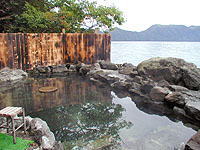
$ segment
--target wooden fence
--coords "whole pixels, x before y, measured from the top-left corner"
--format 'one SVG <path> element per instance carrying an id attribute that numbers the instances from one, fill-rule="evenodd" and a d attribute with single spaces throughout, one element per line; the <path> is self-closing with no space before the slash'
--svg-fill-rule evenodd
<path id="1" fill-rule="evenodd" d="M 0 69 L 5 67 L 16 68 L 27 70 L 31 69 L 36 66 L 45 66 L 62 64 L 69 63 L 74 63 L 81 62 L 89 64 L 90 63 L 94 63 L 98 60 L 103 60 L 110 61 L 110 53 L 111 39 L 109 34 L 93 34 L 71 33 L 65 33 L 67 34 L 61 33 L 0 33 Z"/>

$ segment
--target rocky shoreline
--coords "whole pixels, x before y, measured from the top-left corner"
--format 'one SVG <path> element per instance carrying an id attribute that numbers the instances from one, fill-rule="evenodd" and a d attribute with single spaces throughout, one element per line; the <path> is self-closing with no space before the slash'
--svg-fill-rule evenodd
<path id="1" fill-rule="evenodd" d="M 152 106 L 149 107 L 154 107 L 154 105 L 164 105 L 164 107 L 168 107 L 170 109 L 175 113 L 188 120 L 197 124 L 195 124 L 199 129 L 200 125 L 200 69 L 193 64 L 192 63 L 188 63 L 182 59 L 174 58 L 153 58 L 142 62 L 137 66 L 132 65 L 127 63 L 123 64 L 114 64 L 109 62 L 101 61 L 97 63 L 91 65 L 87 65 L 82 63 L 76 64 L 68 64 L 56 66 L 42 67 L 38 66 L 28 73 L 32 76 L 42 76 L 46 77 L 57 76 L 64 76 L 68 74 L 76 72 L 81 75 L 88 77 L 91 81 L 96 83 L 102 86 L 109 86 L 116 90 L 128 92 L 131 95 L 132 99 L 137 99 L 139 96 L 141 101 L 142 100 L 146 102 Z M 187 143 L 185 147 L 186 150 L 190 149 L 195 150 L 200 149 L 200 136 L 199 132 L 191 138 Z M 1 81 L 1 70 L 0 73 L 0 84 L 6 81 Z M 25 75 L 20 75 L 23 77 Z"/>

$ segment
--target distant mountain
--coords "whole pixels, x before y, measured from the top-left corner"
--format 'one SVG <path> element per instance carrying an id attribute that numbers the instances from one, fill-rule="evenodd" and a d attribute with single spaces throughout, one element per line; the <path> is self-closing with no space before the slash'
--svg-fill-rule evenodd
<path id="1" fill-rule="evenodd" d="M 200 26 L 192 26 L 188 27 L 183 25 L 154 25 L 144 31 L 138 32 L 136 32 L 128 31 L 117 28 L 113 31 L 109 33 L 112 35 L 112 41 L 185 41 L 196 42 L 200 42 Z"/>

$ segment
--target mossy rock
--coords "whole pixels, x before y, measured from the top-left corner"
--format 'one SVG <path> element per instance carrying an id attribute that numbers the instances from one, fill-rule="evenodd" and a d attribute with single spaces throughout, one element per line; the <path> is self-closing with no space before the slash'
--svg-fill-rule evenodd
<path id="1" fill-rule="evenodd" d="M 57 87 L 47 86 L 48 87 L 43 87 L 39 88 L 39 92 L 44 93 L 54 92 L 58 90 L 58 88 Z"/>

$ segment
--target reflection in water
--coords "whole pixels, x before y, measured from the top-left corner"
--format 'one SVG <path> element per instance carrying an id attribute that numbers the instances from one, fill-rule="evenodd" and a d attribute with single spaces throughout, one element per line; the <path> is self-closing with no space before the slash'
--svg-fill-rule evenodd
<path id="1" fill-rule="evenodd" d="M 121 141 L 119 134 L 120 129 L 131 127 L 132 123 L 128 122 L 121 118 L 124 110 L 121 105 L 117 104 L 112 104 L 111 102 L 101 103 L 95 100 L 91 100 L 87 102 L 87 103 L 64 107 L 63 106 L 51 109 L 52 110 L 40 112 L 32 114 L 32 116 L 39 116 L 43 119 L 46 120 L 51 129 L 55 134 L 57 140 L 64 141 L 66 149 L 72 149 L 73 147 L 80 148 L 87 147 L 89 146 L 94 148 L 105 147 L 103 146 L 109 147 L 118 146 Z"/>
<path id="2" fill-rule="evenodd" d="M 19 87 L 11 89 L 7 89 L 5 88 L 0 90 L 0 108 L 2 108 L 8 106 L 21 106 L 25 108 L 27 114 L 59 106 L 77 104 L 83 103 L 84 102 L 88 99 L 94 99 L 98 101 L 110 101 L 112 100 L 111 96 L 111 92 L 107 89 L 103 88 L 100 88 L 91 83 L 86 80 L 83 79 L 79 76 L 71 75 L 73 76 L 68 76 L 65 78 L 31 78 L 24 83 L 19 86 Z M 58 88 L 58 90 L 54 92 L 48 93 L 43 93 L 39 92 L 39 88 L 46 86 L 53 86 Z"/>
<path id="3" fill-rule="evenodd" d="M 0 108 L 8 106 L 21 106 L 25 108 L 27 113 L 33 117 L 39 117 L 46 121 L 58 140 L 60 140 L 64 142 L 66 149 L 96 149 L 101 148 L 110 149 L 134 150 L 164 150 L 173 149 L 183 142 L 186 142 L 196 131 L 186 127 L 179 121 L 174 116 L 172 111 L 162 105 L 160 106 L 154 105 L 150 103 L 145 103 L 144 99 L 137 97 L 132 97 L 132 99 L 123 95 L 118 92 L 118 96 L 108 88 L 99 87 L 78 76 L 68 76 L 64 78 L 32 78 L 14 88 L 2 87 L 0 89 Z M 58 88 L 57 92 L 47 93 L 40 93 L 38 89 L 44 86 L 54 86 Z M 171 118 L 169 120 L 165 115 Z"/>

